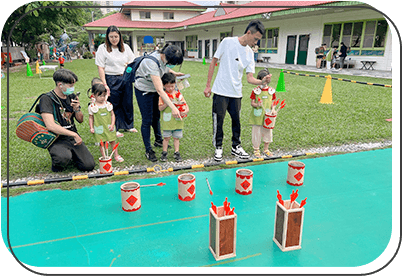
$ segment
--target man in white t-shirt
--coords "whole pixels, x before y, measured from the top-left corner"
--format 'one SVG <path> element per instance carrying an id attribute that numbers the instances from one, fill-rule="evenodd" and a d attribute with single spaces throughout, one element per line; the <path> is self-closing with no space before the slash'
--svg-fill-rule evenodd
<path id="1" fill-rule="evenodd" d="M 214 159 L 221 162 L 223 153 L 222 145 L 223 137 L 223 123 L 227 110 L 230 115 L 232 120 L 232 147 L 231 154 L 244 159 L 250 158 L 241 145 L 240 137 L 241 131 L 240 116 L 242 93 L 242 75 L 246 68 L 247 82 L 254 85 L 263 85 L 270 82 L 270 78 L 268 75 L 261 80 L 254 78 L 255 69 L 254 54 L 251 48 L 261 39 L 265 31 L 264 26 L 259 20 L 253 20 L 248 25 L 243 36 L 239 37 L 227 37 L 220 43 L 210 65 L 206 87 L 204 91 L 205 97 L 210 97 L 212 92 L 214 93 L 212 110 L 213 120 L 213 145 L 216 147 Z M 212 76 L 214 75 L 215 65 L 220 59 L 220 66 L 212 88 L 211 87 Z"/>

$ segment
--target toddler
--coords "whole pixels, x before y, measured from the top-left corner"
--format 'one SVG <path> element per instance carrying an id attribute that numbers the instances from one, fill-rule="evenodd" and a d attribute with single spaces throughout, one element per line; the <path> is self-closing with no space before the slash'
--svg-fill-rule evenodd
<path id="1" fill-rule="evenodd" d="M 176 78 L 174 74 L 170 73 L 167 73 L 162 76 L 162 81 L 165 91 L 172 102 L 176 106 L 180 112 L 180 118 L 173 118 L 171 109 L 166 103 L 165 104 L 160 96 L 159 101 L 159 109 L 161 113 L 161 128 L 163 132 L 163 151 L 161 157 L 161 161 L 167 161 L 167 151 L 170 138 L 173 137 L 174 145 L 174 157 L 176 162 L 181 162 L 182 160 L 179 151 L 179 141 L 183 136 L 183 130 L 184 124 L 183 120 L 187 115 L 189 108 L 183 96 L 180 92 L 175 90 L 176 82 Z"/>
<path id="2" fill-rule="evenodd" d="M 93 81 L 93 84 L 91 90 L 94 101 L 88 105 L 90 132 L 94 135 L 96 142 L 100 142 L 101 140 L 104 142 L 109 142 L 112 148 L 116 145 L 115 117 L 113 110 L 113 106 L 110 102 L 106 101 L 107 91 L 104 85 Z M 118 149 L 116 149 L 114 153 L 115 160 L 118 162 L 123 162 L 124 160 L 118 153 Z M 101 155 L 104 156 L 106 155 L 102 146 L 100 146 Z"/>
<path id="3" fill-rule="evenodd" d="M 271 113 L 272 109 L 272 102 L 276 99 L 275 90 L 274 88 L 269 87 L 267 83 L 257 87 L 253 89 L 251 96 L 250 95 L 252 109 L 249 120 L 249 122 L 252 126 L 252 143 L 254 150 L 254 154 L 257 158 L 261 158 L 260 150 L 260 146 L 262 139 L 264 143 L 264 155 L 268 157 L 272 155 L 269 150 L 269 145 L 272 140 L 272 129 L 267 129 L 263 127 L 264 117 L 265 119 L 265 113 Z M 271 75 L 267 69 L 265 69 L 258 72 L 257 79 L 262 80 L 266 76 Z"/>

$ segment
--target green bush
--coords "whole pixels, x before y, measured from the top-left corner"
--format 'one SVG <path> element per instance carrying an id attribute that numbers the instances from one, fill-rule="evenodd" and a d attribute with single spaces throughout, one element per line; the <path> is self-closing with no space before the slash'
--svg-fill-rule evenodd
<path id="1" fill-rule="evenodd" d="M 84 53 L 83 56 L 84 59 L 92 59 L 93 57 L 92 53 L 88 51 Z"/>

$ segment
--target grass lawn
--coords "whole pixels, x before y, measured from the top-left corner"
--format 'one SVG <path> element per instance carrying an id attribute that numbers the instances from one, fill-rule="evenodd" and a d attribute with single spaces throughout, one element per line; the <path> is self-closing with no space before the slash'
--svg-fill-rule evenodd
<path id="1" fill-rule="evenodd" d="M 273 142 L 269 149 L 287 151 L 322 146 L 338 145 L 355 142 L 372 142 L 392 139 L 392 124 L 384 120 L 392 117 L 392 89 L 332 80 L 333 105 L 319 104 L 326 79 L 320 78 L 306 77 L 284 74 L 286 91 L 276 95 L 281 99 L 286 99 L 287 106 L 280 111 L 273 134 Z M 15 133 L 17 120 L 30 108 L 37 96 L 54 88 L 53 78 L 40 78 L 35 73 L 35 66 L 31 66 L 35 77 L 27 77 L 25 70 L 10 74 L 9 101 L 7 105 L 7 79 L 1 79 L 1 99 L 3 107 L 9 106 L 9 145 L 9 171 L 10 181 L 22 177 L 51 174 L 51 162 L 48 152 L 18 138 Z M 212 133 L 211 98 L 205 98 L 203 92 L 205 87 L 209 64 L 205 65 L 199 62 L 184 61 L 181 72 L 191 74 L 190 87 L 182 91 L 190 107 L 190 113 L 185 123 L 184 136 L 181 141 L 180 150 L 183 159 L 200 159 L 211 158 L 214 154 L 212 143 Z M 75 89 L 82 92 L 80 99 L 85 117 L 83 124 L 77 124 L 79 133 L 96 160 L 99 156 L 99 147 L 94 145 L 92 135 L 89 130 L 86 92 L 92 78 L 98 75 L 94 60 L 75 60 L 71 63 L 65 63 L 65 67 L 75 72 L 79 78 Z M 144 147 L 140 133 L 125 133 L 125 137 L 120 139 L 119 153 L 126 159 L 120 166 L 143 165 L 152 165 L 144 156 Z M 248 123 L 251 108 L 249 96 L 254 86 L 247 83 L 244 75 L 244 81 L 241 117 L 242 131 L 241 137 L 243 148 L 252 155 L 251 127 Z M 7 108 L 2 108 L 1 113 L 2 126 L 1 133 L 1 168 L 2 180 L 6 179 L 7 151 Z M 231 140 L 231 121 L 228 113 L 224 125 L 224 156 L 230 156 Z M 336 75 L 341 78 L 375 83 L 392 84 L 392 79 L 382 79 Z M 135 120 L 134 126 L 140 131 L 141 116 L 134 96 Z M 270 69 L 273 76 L 271 86 L 276 88 L 280 70 Z M 169 160 L 173 161 L 173 150 L 168 153 Z M 45 75 L 50 76 L 54 71 L 47 71 Z M 157 148 L 157 157 L 159 158 L 161 150 Z M 75 168 L 66 172 L 76 172 Z M 261 68 L 256 68 L 256 75 Z M 119 165 L 115 161 L 114 166 Z"/>

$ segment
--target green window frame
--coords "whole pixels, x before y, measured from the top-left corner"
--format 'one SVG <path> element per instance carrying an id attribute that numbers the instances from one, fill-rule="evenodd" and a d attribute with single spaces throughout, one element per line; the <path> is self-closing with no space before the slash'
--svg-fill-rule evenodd
<path id="1" fill-rule="evenodd" d="M 365 20 L 334 23 L 328 23 L 324 24 L 322 43 L 326 43 L 328 47 L 339 46 L 340 42 L 344 42 L 345 46 L 350 47 L 349 55 L 358 56 L 383 56 L 385 52 L 385 45 L 387 37 L 388 27 L 388 22 L 384 19 L 368 19 L 370 20 Z"/>
<path id="2" fill-rule="evenodd" d="M 190 36 L 186 36 L 186 47 L 187 51 L 197 51 L 197 43 L 198 37 L 197 35 L 194 35 Z"/>
<path id="3" fill-rule="evenodd" d="M 277 53 L 278 47 L 279 33 L 279 29 L 278 27 L 276 28 L 271 28 L 265 29 L 265 33 L 262 36 L 258 43 L 259 47 L 259 53 Z"/>

